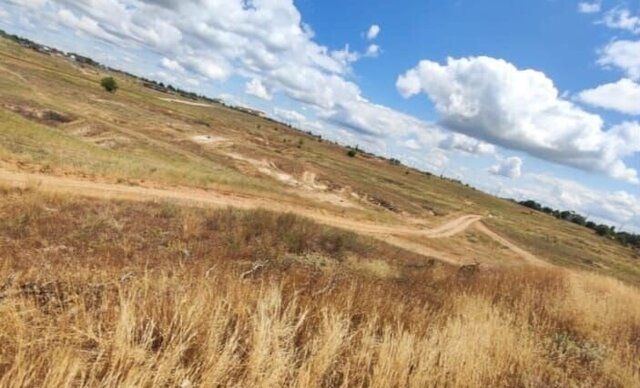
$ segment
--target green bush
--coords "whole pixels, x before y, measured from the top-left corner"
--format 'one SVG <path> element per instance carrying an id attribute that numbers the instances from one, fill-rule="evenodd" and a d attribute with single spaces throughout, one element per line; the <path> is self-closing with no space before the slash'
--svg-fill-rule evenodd
<path id="1" fill-rule="evenodd" d="M 111 93 L 115 93 L 119 87 L 116 81 L 113 77 L 103 77 L 100 83 L 103 88 L 107 91 Z"/>
<path id="2" fill-rule="evenodd" d="M 349 149 L 347 152 L 347 156 L 351 157 L 355 157 L 357 153 L 358 152 L 354 149 Z"/>

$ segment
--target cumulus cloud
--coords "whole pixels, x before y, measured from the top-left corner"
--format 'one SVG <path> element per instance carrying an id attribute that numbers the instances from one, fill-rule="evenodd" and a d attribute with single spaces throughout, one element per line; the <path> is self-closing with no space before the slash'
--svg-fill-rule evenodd
<path id="1" fill-rule="evenodd" d="M 246 83 L 245 88 L 245 93 L 259 98 L 268 101 L 272 99 L 272 96 L 260 79 L 255 78 Z"/>
<path id="2" fill-rule="evenodd" d="M 343 66 L 347 67 L 352 63 L 358 61 L 360 58 L 360 54 L 356 52 L 350 50 L 348 43 L 344 49 L 340 50 L 332 51 L 331 54 L 332 57 L 340 62 Z"/>
<path id="3" fill-rule="evenodd" d="M 521 171 L 523 162 L 521 158 L 517 157 L 510 157 L 506 158 L 500 159 L 496 165 L 492 166 L 488 171 L 492 174 L 507 177 L 513 179 L 518 179 L 521 175 Z"/>
<path id="4" fill-rule="evenodd" d="M 578 11 L 581 13 L 589 14 L 596 13 L 600 12 L 601 8 L 601 4 L 598 2 L 582 2 L 578 3 Z"/>
<path id="5" fill-rule="evenodd" d="M 57 20 L 65 26 L 77 32 L 85 33 L 102 40 L 113 43 L 117 43 L 118 39 L 114 36 L 110 34 L 105 30 L 94 20 L 86 16 L 81 16 L 79 17 L 67 9 L 61 9 L 57 14 Z"/>
<path id="6" fill-rule="evenodd" d="M 374 24 L 372 25 L 371 25 L 367 33 L 367 39 L 372 40 L 376 39 L 379 34 L 381 31 L 380 25 Z"/>
<path id="7" fill-rule="evenodd" d="M 189 71 L 194 72 L 204 77 L 214 81 L 223 81 L 230 77 L 232 73 L 231 67 L 224 58 L 217 57 L 214 55 L 203 54 L 202 56 L 187 56 L 180 59 L 180 64 Z"/>
<path id="8" fill-rule="evenodd" d="M 581 101 L 597 107 L 614 110 L 631 115 L 640 115 L 640 84 L 628 79 L 624 78 L 616 82 L 601 85 L 595 88 L 583 91 L 578 94 L 578 99 Z"/>
<path id="9" fill-rule="evenodd" d="M 372 45 L 369 45 L 365 54 L 366 56 L 371 57 L 376 57 L 379 55 L 380 51 L 380 46 L 379 46 L 375 44 L 370 44 Z"/>
<path id="10" fill-rule="evenodd" d="M 171 71 L 184 72 L 184 68 L 176 61 L 166 58 L 162 58 L 161 62 L 161 66 L 166 69 Z"/>
<path id="11" fill-rule="evenodd" d="M 170 22 L 170 16 L 156 12 L 154 8 L 134 0 L 127 1 L 109 0 L 93 0 L 89 1 L 77 0 L 51 0 L 51 4 L 57 4 L 58 13 L 62 12 L 68 14 L 78 14 L 80 20 L 86 23 L 99 26 L 100 30 L 94 28 L 85 32 L 97 38 L 110 42 L 116 42 L 120 45 L 124 44 L 166 51 L 170 51 L 178 45 L 182 39 L 182 35 L 179 29 Z M 77 28 L 67 22 L 65 25 L 70 28 Z"/>
<path id="12" fill-rule="evenodd" d="M 496 150 L 494 145 L 484 142 L 478 140 L 462 134 L 454 133 L 449 135 L 443 140 L 439 144 L 442 149 L 453 149 L 472 154 L 487 155 L 495 154 Z"/>
<path id="13" fill-rule="evenodd" d="M 632 14 L 628 9 L 624 8 L 616 8 L 606 13 L 603 22 L 609 28 L 625 30 L 631 33 L 636 34 L 640 34 L 640 17 Z"/>
<path id="14" fill-rule="evenodd" d="M 317 130 L 321 127 L 320 123 L 314 120 L 310 119 L 305 115 L 294 110 L 286 109 L 275 107 L 273 110 L 273 116 L 277 119 L 287 124 L 300 128 L 307 130 Z"/>
<path id="15" fill-rule="evenodd" d="M 581 109 L 572 103 L 561 98 L 552 81 L 540 72 L 532 70 L 520 70 L 506 61 L 488 57 L 471 57 L 459 59 L 449 58 L 445 65 L 425 60 L 398 78 L 397 87 L 400 93 L 407 98 L 423 92 L 430 98 L 439 114 L 442 125 L 450 129 L 485 141 L 512 149 L 522 150 L 535 157 L 590 171 L 598 172 L 629 182 L 638 183 L 638 172 L 624 163 L 623 159 L 640 150 L 640 143 L 634 139 L 627 147 L 621 147 L 620 143 L 628 131 L 640 130 L 640 123 L 627 123 L 605 130 L 602 118 Z"/>
<path id="16" fill-rule="evenodd" d="M 296 111 L 279 108 L 275 107 L 273 110 L 275 116 L 289 124 L 294 123 L 296 124 L 304 122 L 307 120 L 306 116 Z"/>
<path id="17" fill-rule="evenodd" d="M 422 148 L 419 143 L 416 139 L 409 139 L 403 142 L 403 146 L 414 151 L 421 150 Z"/>
<path id="18" fill-rule="evenodd" d="M 620 69 L 626 73 L 628 77 L 634 80 L 640 80 L 640 41 L 618 40 L 610 43 L 601 50 L 598 62 L 601 65 L 607 67 L 612 66 Z"/>
<path id="19" fill-rule="evenodd" d="M 22 6 L 33 10 L 36 9 L 41 8 L 47 4 L 49 0 L 8 0 L 9 2 L 10 3 Z"/>

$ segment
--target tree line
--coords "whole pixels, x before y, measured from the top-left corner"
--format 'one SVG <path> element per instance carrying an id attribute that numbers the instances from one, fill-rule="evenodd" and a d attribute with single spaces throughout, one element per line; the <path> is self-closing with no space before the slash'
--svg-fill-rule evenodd
<path id="1" fill-rule="evenodd" d="M 640 235 L 622 231 L 616 231 L 616 227 L 608 225 L 596 223 L 587 219 L 588 218 L 573 211 L 562 211 L 553 209 L 547 206 L 544 206 L 533 200 L 518 201 L 519 204 L 528 208 L 548 214 L 558 219 L 564 220 L 590 229 L 596 232 L 598 235 L 610 238 L 615 240 L 622 244 L 640 249 Z"/>

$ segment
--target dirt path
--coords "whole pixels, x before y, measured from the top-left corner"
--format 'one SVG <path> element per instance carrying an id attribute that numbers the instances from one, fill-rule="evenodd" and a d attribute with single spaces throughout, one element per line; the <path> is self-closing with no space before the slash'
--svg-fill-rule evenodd
<path id="1" fill-rule="evenodd" d="M 179 103 L 187 105 L 202 107 L 213 107 L 213 105 L 211 104 L 200 103 L 189 101 L 177 99 L 169 98 L 159 98 L 162 100 L 169 102 Z"/>
<path id="2" fill-rule="evenodd" d="M 451 237 L 459 233 L 463 232 L 472 225 L 478 221 L 482 220 L 482 216 L 476 215 L 467 215 L 452 220 L 436 228 L 426 231 L 425 235 L 430 238 L 440 238 Z"/>
<path id="3" fill-rule="evenodd" d="M 192 188 L 163 189 L 107 183 L 84 180 L 73 178 L 38 174 L 15 172 L 0 169 L 0 181 L 19 187 L 33 186 L 52 192 L 79 195 L 100 198 L 146 201 L 153 200 L 167 200 L 186 205 L 218 208 L 231 207 L 246 209 L 262 208 L 279 212 L 289 212 L 309 218 L 319 223 L 352 231 L 356 233 L 366 235 L 410 251 L 455 265 L 468 264 L 455 257 L 422 244 L 402 238 L 409 236 L 421 236 L 429 238 L 445 238 L 461 233 L 474 224 L 482 232 L 520 255 L 529 263 L 539 265 L 544 262 L 491 231 L 479 222 L 482 217 L 477 215 L 465 215 L 454 219 L 434 229 L 429 230 L 399 225 L 385 225 L 345 218 L 319 210 L 266 198 L 223 193 Z"/>
<path id="4" fill-rule="evenodd" d="M 539 266 L 548 267 L 552 265 L 545 261 L 538 258 L 531 253 L 519 247 L 513 243 L 487 228 L 483 223 L 479 222 L 475 224 L 475 228 L 486 235 L 502 245 L 510 249 L 524 259 L 528 263 L 532 265 Z"/>

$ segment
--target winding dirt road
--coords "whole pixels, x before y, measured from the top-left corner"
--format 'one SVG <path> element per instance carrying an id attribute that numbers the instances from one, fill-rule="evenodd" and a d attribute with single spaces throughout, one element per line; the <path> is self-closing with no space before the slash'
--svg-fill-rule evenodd
<path id="1" fill-rule="evenodd" d="M 451 220 L 433 229 L 425 229 L 400 225 L 386 225 L 345 218 L 319 210 L 268 198 L 249 196 L 190 188 L 181 188 L 163 189 L 98 182 L 73 178 L 11 171 L 0 169 L 0 182 L 18 187 L 34 186 L 46 191 L 100 198 L 144 201 L 155 200 L 167 200 L 184 205 L 222 208 L 227 207 L 250 209 L 262 208 L 280 212 L 289 212 L 312 219 L 319 223 L 348 230 L 369 236 L 410 251 L 455 265 L 468 264 L 455 257 L 420 243 L 406 239 L 406 237 L 447 238 L 463 232 L 473 225 L 481 232 L 521 256 L 526 263 L 536 265 L 548 265 L 547 263 L 493 232 L 481 223 L 482 215 L 465 215 Z"/>
<path id="2" fill-rule="evenodd" d="M 451 237 L 455 235 L 463 232 L 475 223 L 481 220 L 483 216 L 475 215 L 466 215 L 450 221 L 436 228 L 426 231 L 425 230 L 425 235 L 430 238 L 442 238 Z"/>

